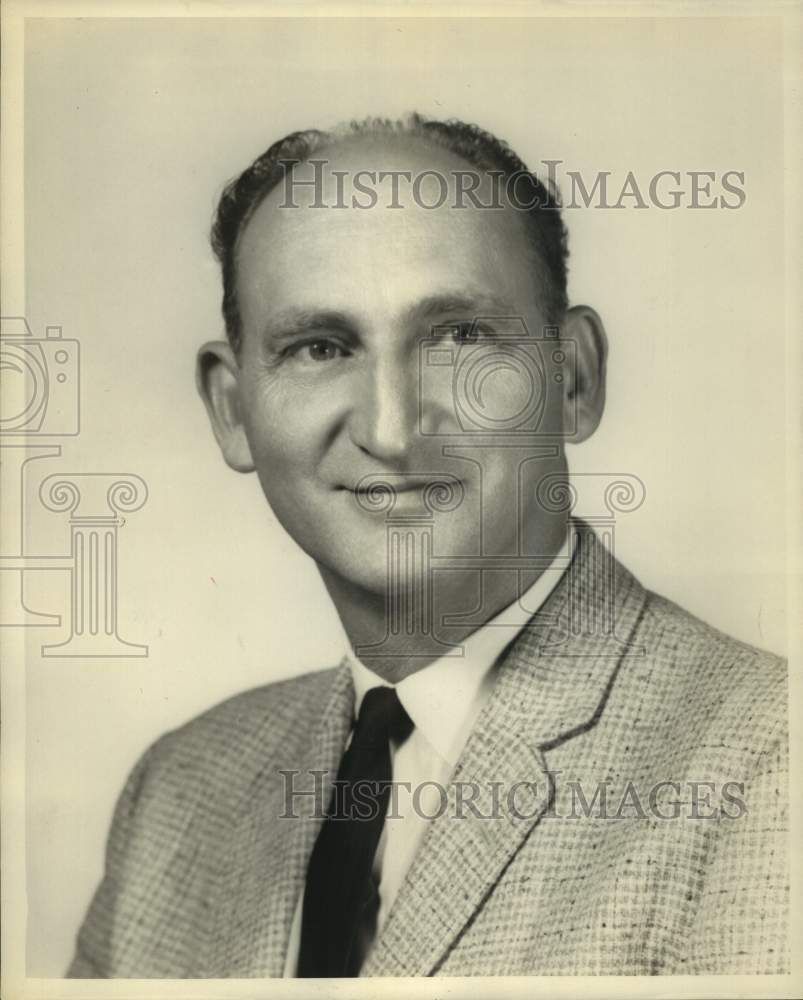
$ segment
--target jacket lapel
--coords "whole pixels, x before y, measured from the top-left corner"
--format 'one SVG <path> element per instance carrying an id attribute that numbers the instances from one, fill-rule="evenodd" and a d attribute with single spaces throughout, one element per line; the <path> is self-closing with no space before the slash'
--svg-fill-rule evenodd
<path id="1" fill-rule="evenodd" d="M 629 642 L 647 596 L 639 584 L 605 549 L 585 522 L 573 521 L 574 556 L 567 571 L 543 607 L 503 656 L 491 697 L 482 712 L 458 762 L 449 790 L 447 809 L 431 823 L 380 934 L 360 974 L 367 976 L 420 976 L 433 974 L 549 805 L 552 787 L 545 754 L 556 745 L 592 727 L 601 715 L 623 656 L 642 653 Z M 463 781 L 471 784 L 463 786 L 461 810 L 456 786 Z M 469 797 L 476 809 L 465 806 Z"/>
<path id="2" fill-rule="evenodd" d="M 313 783 L 310 772 L 321 772 L 324 787 L 319 799 L 326 808 L 353 717 L 354 693 L 349 669 L 345 661 L 334 673 L 330 692 L 312 741 L 305 730 L 298 733 L 298 742 L 279 751 L 285 760 L 261 772 L 252 788 L 230 843 L 224 846 L 227 862 L 217 903 L 216 928 L 211 938 L 214 950 L 207 975 L 234 977 L 281 977 L 293 916 L 304 883 L 309 856 L 322 821 L 310 796 L 297 799 L 294 818 L 281 818 L 286 808 L 284 785 L 278 772 L 283 769 L 298 772 L 296 789 L 311 790 Z"/>

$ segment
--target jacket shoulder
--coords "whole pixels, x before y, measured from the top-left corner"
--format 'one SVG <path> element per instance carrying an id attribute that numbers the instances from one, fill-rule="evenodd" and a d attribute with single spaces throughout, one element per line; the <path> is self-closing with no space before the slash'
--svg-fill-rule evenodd
<path id="1" fill-rule="evenodd" d="M 282 751 L 292 753 L 297 744 L 307 739 L 322 715 L 338 668 L 333 668 L 301 675 L 244 691 L 221 702 L 161 737 L 147 750 L 134 773 L 140 773 L 144 782 L 164 793 L 180 786 L 182 798 L 186 799 L 192 789 L 201 800 L 218 794 L 231 803 L 244 793 L 257 774 Z"/>
<path id="2" fill-rule="evenodd" d="M 178 913 L 183 927 L 201 926 L 206 918 L 206 886 L 215 868 L 203 851 L 225 849 L 238 818 L 238 811 L 261 774 L 306 739 L 325 706 L 336 673 L 335 669 L 308 674 L 247 691 L 227 699 L 159 739 L 144 753 L 132 771 L 117 802 L 106 851 L 105 874 L 79 934 L 77 953 L 68 973 L 71 977 L 174 976 L 194 967 L 197 957 L 191 932 L 177 938 L 170 923 Z M 163 909 L 153 909 L 153 926 L 143 921 L 142 912 L 158 903 Z"/>
<path id="3" fill-rule="evenodd" d="M 654 684 L 663 685 L 677 696 L 671 699 L 686 716 L 706 719 L 708 730 L 731 734 L 741 731 L 764 744 L 777 740 L 786 729 L 788 672 L 786 659 L 745 643 L 708 624 L 668 599 L 648 591 L 643 614 L 635 638 L 644 648 Z"/>
<path id="4" fill-rule="evenodd" d="M 700 655 L 709 659 L 713 656 L 732 662 L 761 663 L 779 676 L 786 674 L 786 662 L 783 657 L 741 641 L 711 625 L 662 595 L 647 590 L 644 611 L 640 629 L 689 658 Z"/>
<path id="5" fill-rule="evenodd" d="M 255 730 L 260 730 L 266 721 L 279 725 L 291 715 L 297 717 L 299 713 L 314 716 L 327 696 L 337 668 L 309 672 L 240 692 L 206 710 L 166 735 L 167 741 L 178 744 L 213 741 L 220 735 L 231 732 L 234 727 L 239 736 L 246 737 Z"/>

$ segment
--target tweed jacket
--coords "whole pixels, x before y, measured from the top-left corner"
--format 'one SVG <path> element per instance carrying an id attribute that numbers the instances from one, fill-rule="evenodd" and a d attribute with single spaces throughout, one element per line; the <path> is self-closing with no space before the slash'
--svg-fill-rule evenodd
<path id="1" fill-rule="evenodd" d="M 363 976 L 589 975 L 787 972 L 786 673 L 785 661 L 733 640 L 644 588 L 585 531 L 569 568 L 538 614 L 502 656 L 493 690 L 457 763 L 445 811 L 433 819 L 361 972 Z M 352 723 L 353 695 L 349 669 L 345 664 L 238 695 L 157 741 L 138 762 L 118 802 L 107 849 L 105 874 L 82 926 L 70 977 L 280 977 L 294 911 L 321 818 L 310 794 L 288 815 L 286 770 L 298 772 L 295 787 L 313 788 L 312 771 L 322 775 L 324 793 L 336 771 Z M 477 808 L 456 809 L 458 793 Z"/>

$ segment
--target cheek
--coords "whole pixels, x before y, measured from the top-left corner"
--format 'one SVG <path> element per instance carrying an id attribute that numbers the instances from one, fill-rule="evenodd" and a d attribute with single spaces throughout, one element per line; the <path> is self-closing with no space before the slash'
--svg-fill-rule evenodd
<path id="1" fill-rule="evenodd" d="M 315 485 L 326 465 L 326 455 L 336 437 L 339 410 L 324 393 L 313 391 L 312 387 L 291 385 L 279 377 L 271 380 L 263 379 L 245 386 L 243 396 L 243 419 L 253 459 L 264 491 L 269 501 L 285 506 L 304 502 L 304 497 Z"/>

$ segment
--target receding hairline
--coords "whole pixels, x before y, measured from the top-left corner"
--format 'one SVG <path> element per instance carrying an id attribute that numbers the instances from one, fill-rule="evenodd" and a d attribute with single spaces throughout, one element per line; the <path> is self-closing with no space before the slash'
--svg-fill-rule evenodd
<path id="1" fill-rule="evenodd" d="M 299 174 L 302 185 L 293 190 L 291 201 L 300 203 L 299 208 L 311 207 L 304 202 L 315 197 L 313 189 L 306 186 L 315 165 L 320 164 L 325 185 L 343 168 L 353 177 L 362 171 L 372 174 L 376 190 L 382 190 L 379 203 L 359 211 L 377 211 L 388 207 L 382 199 L 389 200 L 391 195 L 389 174 L 410 174 L 412 179 L 423 178 L 425 174 L 440 174 L 451 187 L 443 205 L 424 206 L 423 211 L 430 215 L 446 209 L 490 211 L 492 216 L 513 213 L 528 245 L 532 246 L 531 225 L 526 212 L 512 203 L 503 188 L 493 199 L 489 187 L 503 172 L 495 166 L 477 166 L 467 156 L 424 133 L 415 130 L 363 129 L 347 132 L 343 126 L 335 130 L 319 133 L 320 139 L 303 158 L 285 160 L 287 173 Z M 240 228 L 235 247 L 235 256 L 253 218 L 265 203 L 286 197 L 285 181 L 280 180 L 255 202 Z M 462 190 L 460 208 L 455 207 L 457 175 L 473 175 L 481 179 L 479 185 L 470 187 L 471 193 L 485 204 L 478 210 Z M 420 207 L 411 196 L 409 180 L 399 185 L 398 196 L 404 201 L 398 209 L 413 209 Z M 349 157 L 359 157 L 364 150 L 367 158 L 364 162 L 349 163 Z M 341 208 L 354 207 L 349 202 Z M 347 203 L 351 193 L 346 189 Z"/>
<path id="2" fill-rule="evenodd" d="M 523 176 L 535 200 L 528 206 L 512 203 L 506 186 L 504 201 L 497 206 L 499 188 L 492 193 L 495 211 L 508 209 L 521 217 L 519 227 L 523 231 L 527 250 L 535 252 L 532 258 L 549 314 L 556 322 L 567 306 L 566 284 L 568 251 L 568 236 L 562 217 L 559 193 L 551 177 L 542 178 L 524 162 L 506 141 L 476 125 L 451 118 L 437 121 L 414 112 L 400 119 L 367 118 L 324 129 L 314 128 L 292 132 L 275 142 L 237 177 L 229 182 L 220 197 L 211 236 L 213 249 L 222 266 L 224 290 L 222 306 L 228 337 L 236 349 L 241 331 L 236 292 L 237 249 L 253 215 L 282 182 L 287 170 L 358 145 L 369 148 L 399 148 L 405 156 L 414 151 L 430 153 L 430 162 L 419 173 L 435 172 L 434 157 L 450 166 L 454 175 L 485 175 L 507 180 Z M 471 183 L 469 191 L 486 190 L 481 180 L 477 188 Z M 514 198 L 520 199 L 514 186 Z"/>

